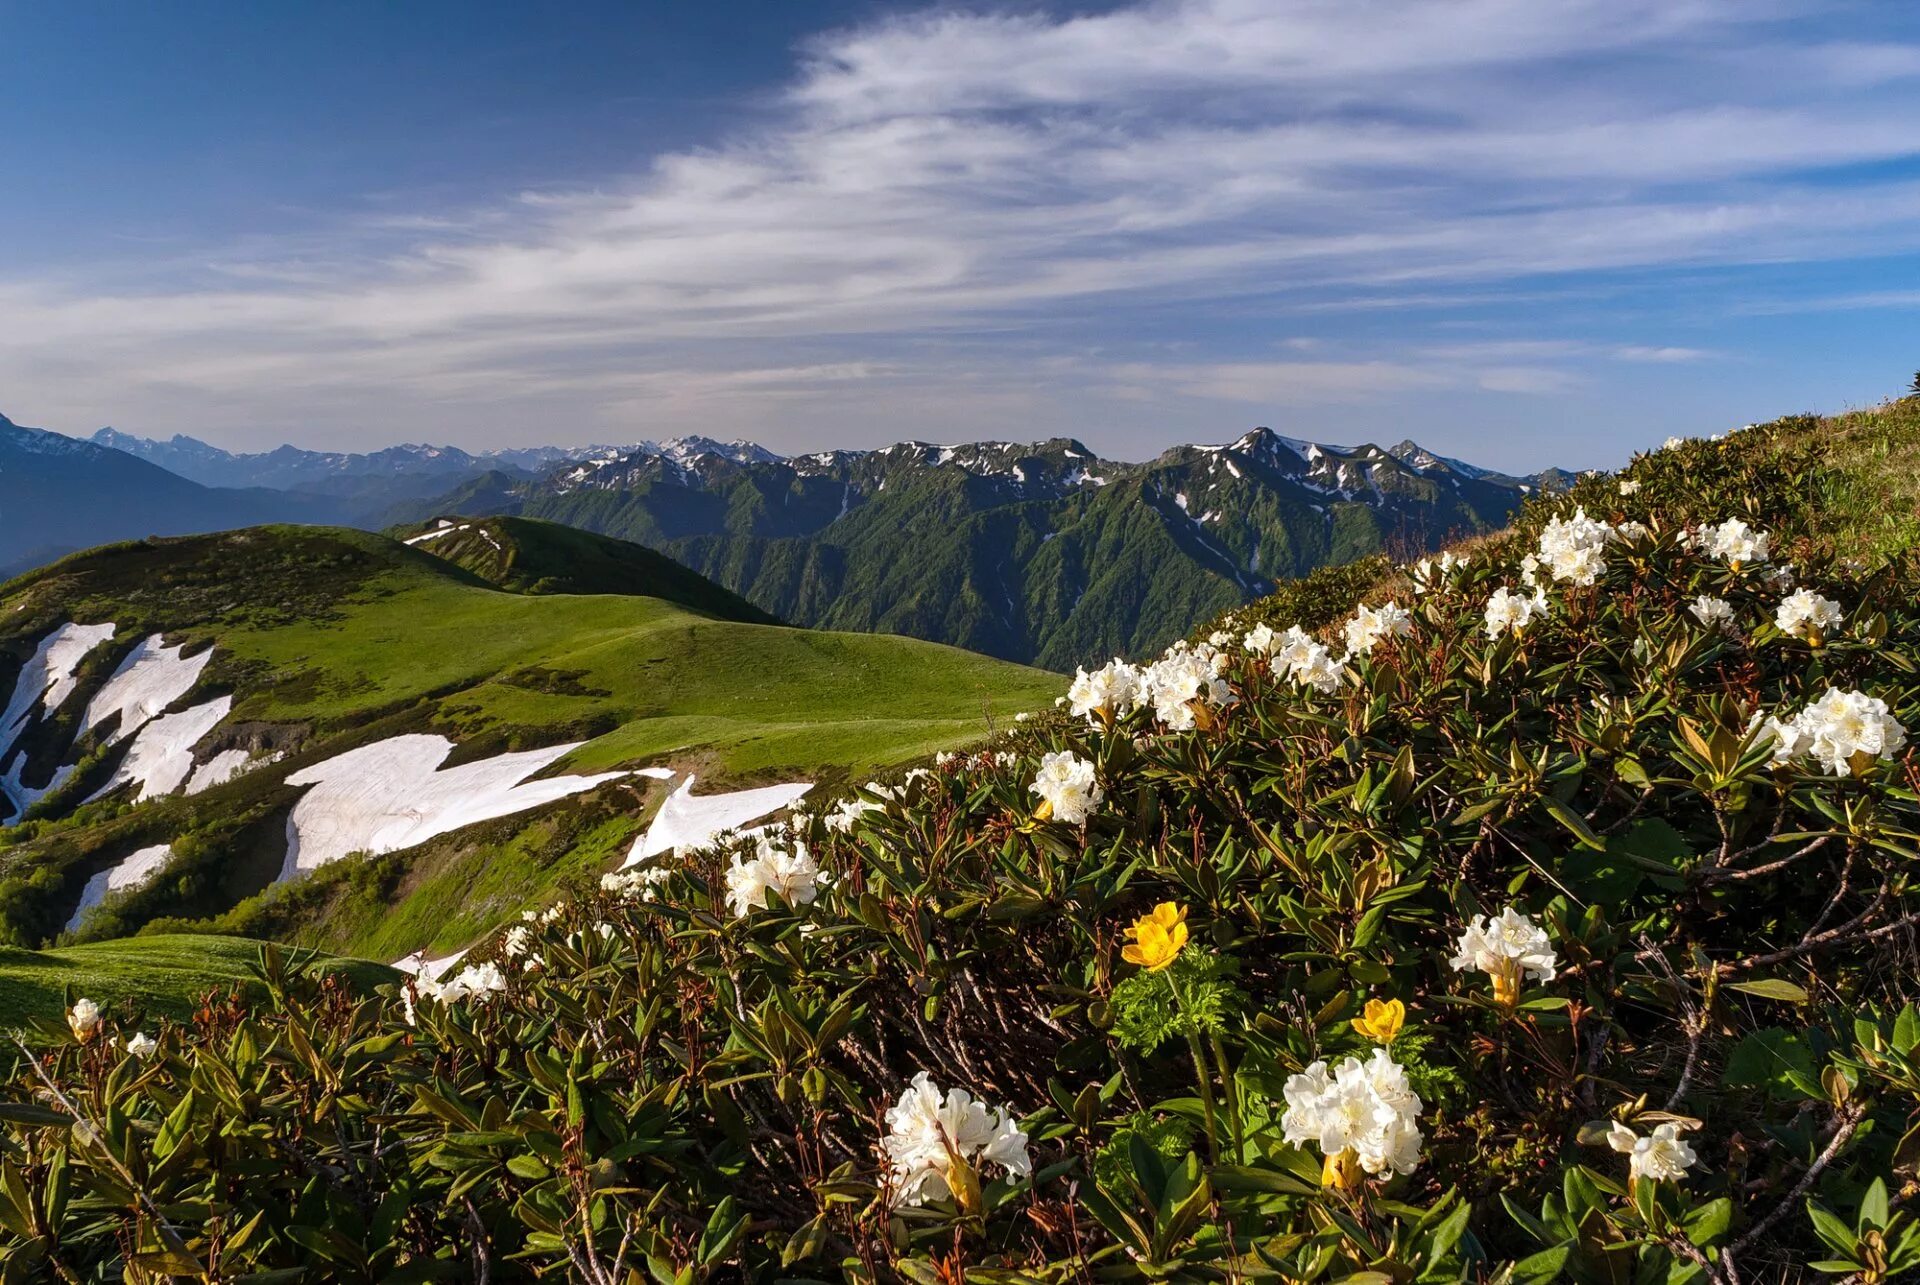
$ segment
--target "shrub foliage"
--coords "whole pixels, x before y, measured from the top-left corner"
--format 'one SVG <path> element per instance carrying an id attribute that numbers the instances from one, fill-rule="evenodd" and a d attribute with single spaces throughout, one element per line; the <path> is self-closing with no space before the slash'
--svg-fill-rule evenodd
<path id="1" fill-rule="evenodd" d="M 1908 726 L 1920 715 L 1920 621 L 1912 565 L 1833 548 L 1809 505 L 1820 462 L 1779 429 L 1642 456 L 1623 478 L 1585 478 L 1413 594 L 1394 580 L 1410 628 L 1347 660 L 1332 691 L 1301 682 L 1224 631 L 1219 691 L 1177 732 L 1149 707 L 1031 723 L 1000 751 L 955 758 L 791 828 L 668 859 L 661 875 L 557 907 L 476 953 L 463 985 L 366 995 L 269 952 L 265 1001 L 213 1000 L 144 1055 L 127 1052 L 138 1012 L 29 1033 L 0 1092 L 0 1253 L 5 1279 L 650 1280 L 1485 1282 L 1757 1282 L 1815 1272 L 1881 1282 L 1920 1262 L 1908 1198 L 1920 1156 L 1920 1019 L 1913 998 L 1920 771 L 1904 747 L 1822 761 L 1770 732 L 1833 689 L 1877 699 Z M 893 1107 L 917 1072 L 1019 1118 L 1031 1169 L 955 1137 L 934 1198 L 901 1202 Z M 1351 1058 L 1405 1072 L 1385 1093 L 1419 1141 L 1412 1162 L 1364 1172 L 1296 1127 L 1313 1066 Z M 1520 560 L 1577 507 L 1616 526 L 1591 585 L 1536 572 L 1542 608 L 1523 628 L 1490 636 L 1485 607 L 1499 586 L 1527 594 Z M 1469 925 L 1511 909 L 1545 934 L 1553 966 L 1503 986 L 1454 962 Z M 1090 764 L 1097 805 L 1080 825 L 1032 791 L 1043 753 Z M 1780 629 L 1781 567 L 1844 610 L 1844 624 L 1811 638 Z M 1765 562 L 1712 554 L 1697 525 L 1738 517 L 1772 533 Z M 772 851 L 785 862 L 755 885 L 742 915 L 743 870 Z M 1731 604 L 1724 627 L 1690 610 L 1703 594 Z"/>

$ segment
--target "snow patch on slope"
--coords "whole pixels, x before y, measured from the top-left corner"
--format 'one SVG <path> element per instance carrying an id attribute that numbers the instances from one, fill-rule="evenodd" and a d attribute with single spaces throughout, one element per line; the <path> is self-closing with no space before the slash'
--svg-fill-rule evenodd
<path id="1" fill-rule="evenodd" d="M 696 777 L 689 775 L 662 805 L 646 833 L 637 839 L 622 868 L 633 866 L 672 849 L 696 847 L 711 841 L 718 833 L 739 827 L 799 800 L 812 788 L 812 783 L 796 782 L 705 796 L 694 796 L 691 791 Z"/>
<path id="2" fill-rule="evenodd" d="M 0 754 L 11 748 L 33 716 L 36 705 L 48 713 L 60 706 L 75 688 L 74 674 L 81 660 L 95 648 L 113 637 L 116 627 L 113 623 L 87 627 L 70 622 L 60 625 L 40 641 L 33 656 L 23 665 L 4 713 L 0 713 Z"/>
<path id="3" fill-rule="evenodd" d="M 194 770 L 193 747 L 227 716 L 232 704 L 231 696 L 221 697 L 154 720 L 141 728 L 113 775 L 86 800 L 95 800 L 130 782 L 138 782 L 137 802 L 174 793 L 182 787 Z"/>
<path id="4" fill-rule="evenodd" d="M 45 785 L 39 787 L 27 786 L 21 778 L 27 763 L 27 753 L 23 750 L 14 756 L 4 775 L 0 775 L 0 788 L 13 808 L 12 816 L 16 819 L 42 798 L 62 787 L 75 770 L 75 765 L 69 764 L 58 767 Z"/>
<path id="5" fill-rule="evenodd" d="M 131 735 L 192 689 L 211 658 L 213 649 L 209 646 L 191 658 L 182 658 L 185 642 L 167 648 L 161 635 L 156 633 L 142 640 L 89 702 L 79 731 L 83 735 L 118 713 L 120 722 L 107 743 L 114 744 Z"/>
<path id="6" fill-rule="evenodd" d="M 186 786 L 186 794 L 196 794 L 232 779 L 252 767 L 252 756 L 247 750 L 235 748 L 221 751 L 195 769 Z M 281 756 L 277 752 L 262 762 L 276 761 Z"/>
<path id="7" fill-rule="evenodd" d="M 154 877 L 172 856 L 171 844 L 160 844 L 137 850 L 114 865 L 91 876 L 82 890 L 81 897 L 65 926 L 65 931 L 74 931 L 88 912 L 100 904 L 109 893 L 146 884 Z"/>
<path id="8" fill-rule="evenodd" d="M 465 826 L 521 812 L 627 775 L 623 772 L 527 780 L 585 742 L 501 755 L 443 770 L 439 767 L 454 749 L 453 741 L 433 734 L 408 734 L 376 742 L 323 761 L 287 777 L 290 785 L 312 787 L 291 810 L 287 824 L 287 852 L 280 879 L 287 879 L 356 852 L 379 854 L 404 849 Z"/>

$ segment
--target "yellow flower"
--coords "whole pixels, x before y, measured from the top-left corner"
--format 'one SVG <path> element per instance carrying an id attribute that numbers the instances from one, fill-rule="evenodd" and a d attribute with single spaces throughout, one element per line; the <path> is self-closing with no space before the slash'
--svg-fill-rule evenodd
<path id="1" fill-rule="evenodd" d="M 1404 1025 L 1406 1012 L 1404 1004 L 1396 999 L 1385 1001 L 1370 999 L 1365 1005 L 1363 1016 L 1352 1020 L 1351 1025 L 1357 1033 L 1383 1044 L 1390 1045 Z"/>
<path id="2" fill-rule="evenodd" d="M 1128 962 L 1156 972 L 1167 967 L 1185 946 L 1190 936 L 1186 923 L 1187 910 L 1171 902 L 1162 902 L 1125 931 L 1133 941 L 1122 949 L 1122 957 Z"/>

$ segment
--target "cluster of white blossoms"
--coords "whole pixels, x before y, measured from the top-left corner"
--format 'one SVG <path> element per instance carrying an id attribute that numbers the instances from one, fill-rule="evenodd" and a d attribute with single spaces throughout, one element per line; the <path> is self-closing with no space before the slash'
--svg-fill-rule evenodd
<path id="1" fill-rule="evenodd" d="M 1891 758 L 1907 743 L 1906 729 L 1891 713 L 1884 700 L 1860 692 L 1829 689 L 1790 721 L 1768 716 L 1753 719 L 1758 743 L 1771 744 L 1774 763 L 1785 765 L 1807 756 L 1815 758 L 1830 775 L 1845 776 L 1866 765 L 1855 761 Z"/>
<path id="2" fill-rule="evenodd" d="M 1139 672 L 1137 702 L 1151 705 L 1156 719 L 1168 730 L 1183 731 L 1197 727 L 1201 709 L 1224 707 L 1233 701 L 1230 685 L 1221 676 L 1228 665 L 1228 655 L 1209 644 L 1189 648 L 1183 641 L 1174 643 L 1160 659 Z"/>
<path id="3" fill-rule="evenodd" d="M 1343 628 L 1344 637 L 1349 657 L 1368 654 L 1380 642 L 1386 639 L 1408 637 L 1412 631 L 1412 616 L 1408 611 L 1390 601 L 1377 608 L 1361 606 Z"/>
<path id="4" fill-rule="evenodd" d="M 1663 443 L 1661 449 L 1666 450 L 1676 449 L 1684 445 L 1686 439 L 1676 436 L 1669 436 Z"/>
<path id="5" fill-rule="evenodd" d="M 885 812 L 885 803 L 851 797 L 841 801 L 825 819 L 825 826 L 832 832 L 849 835 L 867 815 Z M 880 800 L 897 801 L 904 797 L 904 789 L 869 780 L 862 790 Z M 917 775 L 932 776 L 925 769 L 915 769 L 915 773 L 908 776 L 909 784 Z"/>
<path id="6" fill-rule="evenodd" d="M 1702 528 L 1694 538 L 1707 555 L 1719 558 L 1735 568 L 1766 563 L 1769 559 L 1771 538 L 1769 533 L 1752 527 L 1742 519 L 1732 518 L 1717 525 Z"/>
<path id="7" fill-rule="evenodd" d="M 464 1001 L 482 1005 L 507 988 L 507 978 L 497 964 L 489 962 L 465 967 L 448 978 L 438 981 L 422 976 L 413 977 L 410 986 L 401 989 L 405 1020 L 410 1026 L 416 1023 L 414 996 L 450 1004 Z"/>
<path id="8" fill-rule="evenodd" d="M 1783 599 L 1776 609 L 1776 624 L 1781 632 L 1818 646 L 1844 622 L 1844 613 L 1839 603 L 1803 587 Z"/>
<path id="9" fill-rule="evenodd" d="M 1417 1123 L 1423 1104 L 1409 1085 L 1404 1068 L 1395 1063 L 1384 1048 L 1376 1048 L 1367 1063 L 1350 1056 L 1329 1074 L 1326 1061 L 1315 1061 L 1301 1073 L 1288 1077 L 1283 1090 L 1286 1108 L 1281 1121 L 1286 1140 L 1293 1145 L 1315 1144 L 1325 1156 L 1327 1179 L 1346 1185 L 1343 1168 L 1353 1162 L 1369 1174 L 1410 1173 L 1419 1165 L 1422 1136 Z"/>
<path id="10" fill-rule="evenodd" d="M 1489 598 L 1485 608 L 1485 628 L 1488 639 L 1495 639 L 1508 632 L 1518 633 L 1524 631 L 1536 618 L 1547 614 L 1549 605 L 1544 593 L 1537 590 L 1532 594 L 1516 594 L 1506 586 L 1499 586 Z"/>
<path id="11" fill-rule="evenodd" d="M 83 997 L 76 1001 L 67 1014 L 69 1028 L 77 1039 L 84 1042 L 91 1039 L 102 1025 L 102 1014 L 97 1004 L 90 999 Z"/>
<path id="12" fill-rule="evenodd" d="M 833 833 L 850 834 L 868 813 L 883 811 L 883 805 L 856 798 L 848 798 L 840 802 L 833 811 L 825 817 L 825 826 Z"/>
<path id="13" fill-rule="evenodd" d="M 753 910 L 768 908 L 770 893 L 776 893 L 790 906 L 810 905 L 828 882 L 804 843 L 795 838 L 790 849 L 782 847 L 765 834 L 757 836 L 752 856 L 737 853 L 726 875 L 728 901 L 735 915 L 744 917 Z"/>
<path id="14" fill-rule="evenodd" d="M 1671 1121 L 1660 1123 L 1646 1136 L 1639 1135 L 1630 1127 L 1617 1121 L 1611 1125 L 1607 1139 L 1611 1149 L 1628 1155 L 1630 1180 L 1679 1181 L 1698 1158 L 1692 1147 L 1679 1139 L 1680 1123 Z"/>
<path id="15" fill-rule="evenodd" d="M 1142 676 L 1140 671 L 1123 660 L 1116 658 L 1093 672 L 1080 668 L 1067 694 L 1071 713 L 1094 723 L 1107 719 L 1121 719 L 1131 713 L 1140 701 L 1142 690 Z"/>
<path id="16" fill-rule="evenodd" d="M 1606 523 L 1588 517 L 1581 506 L 1571 518 L 1555 518 L 1549 521 L 1540 538 L 1539 559 L 1555 579 L 1582 586 L 1594 585 L 1606 567 L 1604 553 L 1606 545 L 1614 536 L 1613 528 Z"/>
<path id="17" fill-rule="evenodd" d="M 1725 599 L 1703 593 L 1694 599 L 1688 610 L 1704 628 L 1729 633 L 1737 632 L 1733 605 Z"/>
<path id="18" fill-rule="evenodd" d="M 600 886 L 603 891 L 620 898 L 636 898 L 644 902 L 650 902 L 655 899 L 660 886 L 670 879 L 672 871 L 668 866 L 644 866 L 636 868 L 609 872 L 601 877 Z"/>
<path id="19" fill-rule="evenodd" d="M 1025 1177 L 1032 1172 L 1026 1137 L 1010 1110 L 989 1108 L 962 1089 L 952 1089 L 943 1096 L 926 1072 L 919 1072 L 884 1117 L 888 1132 L 881 1141 L 892 1178 L 892 1196 L 895 1204 L 917 1206 L 929 1200 L 946 1199 L 969 1186 L 955 1170 L 956 1165 L 973 1169 L 981 1161 L 997 1164 L 1011 1177 Z"/>
<path id="20" fill-rule="evenodd" d="M 1095 779 L 1095 765 L 1067 751 L 1056 751 L 1044 755 L 1029 791 L 1040 796 L 1052 819 L 1076 825 L 1084 822 L 1099 805 L 1105 794 Z"/>
<path id="21" fill-rule="evenodd" d="M 1619 494 L 1624 497 L 1629 497 L 1637 493 L 1640 489 L 1642 484 L 1638 481 L 1624 479 L 1619 482 L 1618 487 Z"/>
<path id="22" fill-rule="evenodd" d="M 1422 595 L 1444 589 L 1453 572 L 1466 565 L 1466 560 L 1457 556 L 1450 551 L 1445 551 L 1437 558 L 1422 558 L 1408 569 L 1416 594 Z"/>
<path id="23" fill-rule="evenodd" d="M 1262 624 L 1246 635 L 1242 643 L 1251 654 L 1267 656 L 1274 671 L 1285 675 L 1296 683 L 1325 693 L 1337 689 L 1341 681 L 1345 658 L 1335 659 L 1328 647 L 1294 624 L 1278 635 Z"/>
<path id="24" fill-rule="evenodd" d="M 1557 958 L 1548 933 L 1524 914 L 1509 906 L 1498 916 L 1484 916 L 1477 922 L 1470 920 L 1456 944 L 1456 954 L 1449 962 L 1455 971 L 1479 971 L 1492 977 L 1496 1001 L 1509 1005 L 1517 1002 L 1526 975 L 1545 983 L 1555 976 Z"/>

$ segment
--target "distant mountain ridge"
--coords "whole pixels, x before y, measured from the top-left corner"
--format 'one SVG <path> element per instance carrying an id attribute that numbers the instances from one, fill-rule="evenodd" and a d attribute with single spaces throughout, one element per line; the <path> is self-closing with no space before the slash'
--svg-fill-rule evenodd
<path id="1" fill-rule="evenodd" d="M 682 459 L 712 453 L 741 461 L 778 459 L 777 455 L 753 443 L 717 441 L 699 436 L 621 446 L 599 445 L 568 447 L 545 445 L 471 453 L 455 446 L 405 443 L 370 452 L 331 452 L 284 445 L 262 452 L 234 453 L 182 433 L 165 440 L 139 437 L 108 427 L 97 430 L 88 441 L 136 456 L 203 485 L 238 487 L 253 486 L 341 494 L 344 480 L 369 478 L 475 476 L 495 470 L 530 478 L 577 460 L 613 459 L 637 450 Z"/>
<path id="2" fill-rule="evenodd" d="M 154 535 L 190 534 L 274 520 L 323 521 L 330 507 L 310 497 L 290 496 L 279 491 L 206 486 L 117 449 L 48 431 L 21 426 L 0 414 L 0 577 L 9 576 L 87 546 Z"/>
<path id="3" fill-rule="evenodd" d="M 103 428 L 90 442 L 59 439 L 117 465 L 177 470 L 196 497 L 193 515 L 133 521 L 24 547 L 0 539 L 0 564 L 15 567 L 101 539 L 271 521 L 334 522 L 381 530 L 440 518 L 531 517 L 646 546 L 676 560 L 779 619 L 813 627 L 904 634 L 1059 670 L 1114 654 L 1154 652 L 1201 620 L 1270 590 L 1276 582 L 1385 549 L 1408 555 L 1503 524 L 1530 489 L 1563 485 L 1565 473 L 1515 477 L 1432 452 L 1409 439 L 1392 446 L 1319 444 L 1258 428 L 1225 445 L 1173 447 L 1146 463 L 1105 459 L 1073 438 L 945 444 L 910 441 L 873 449 L 820 451 L 787 457 L 754 443 L 696 436 L 622 446 L 543 446 L 484 452 L 412 443 L 359 454 L 292 448 L 237 454 L 184 435 L 158 442 Z"/>
<path id="4" fill-rule="evenodd" d="M 657 548 L 783 619 L 810 626 L 909 634 L 1061 670 L 1102 655 L 1151 652 L 1218 610 L 1268 591 L 1275 581 L 1390 547 L 1407 554 L 1502 524 L 1528 491 L 1556 477 L 1515 478 L 1438 456 L 1412 443 L 1342 447 L 1287 438 L 1261 427 L 1224 446 L 1177 446 L 1142 464 L 1103 459 L 1075 439 L 942 445 L 922 442 L 779 457 L 773 453 L 639 447 L 612 458 L 583 458 L 523 482 L 499 469 L 432 499 L 395 506 L 394 521 L 507 513 L 563 523 Z"/>

